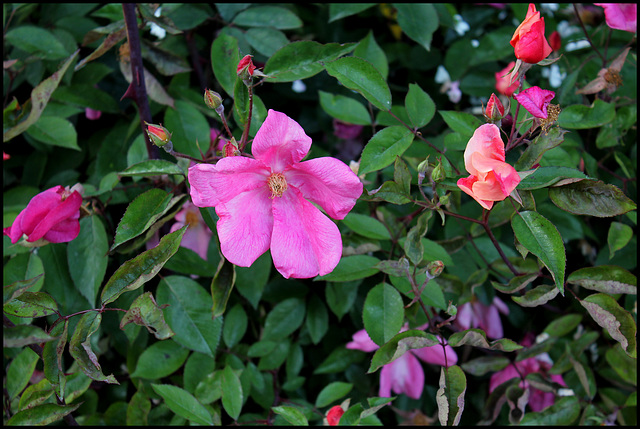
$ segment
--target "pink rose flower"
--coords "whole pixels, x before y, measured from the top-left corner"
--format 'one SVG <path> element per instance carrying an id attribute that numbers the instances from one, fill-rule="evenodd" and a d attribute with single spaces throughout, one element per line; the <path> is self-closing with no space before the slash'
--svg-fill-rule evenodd
<path id="1" fill-rule="evenodd" d="M 397 359 L 383 366 L 380 373 L 379 397 L 390 397 L 392 389 L 397 395 L 403 393 L 414 399 L 420 399 L 424 386 L 424 372 L 418 358 L 424 362 L 442 366 L 449 366 L 457 364 L 457 355 L 451 346 L 446 345 L 444 353 L 441 345 L 433 346 L 410 350 Z M 369 352 L 376 350 L 380 347 L 372 341 L 364 329 L 353 334 L 353 340 L 345 345 L 349 349 L 354 349 Z M 404 332 L 409 328 L 406 324 L 400 332 Z"/>
<path id="2" fill-rule="evenodd" d="M 73 191 L 58 185 L 40 193 L 33 197 L 25 209 L 20 212 L 11 226 L 3 229 L 3 233 L 9 237 L 14 245 L 25 234 L 26 241 L 31 243 L 43 239 L 48 242 L 55 243 L 70 242 L 78 236 L 80 229 L 79 221 L 82 196 L 77 190 Z"/>
<path id="3" fill-rule="evenodd" d="M 484 209 L 491 210 L 494 201 L 502 201 L 514 190 L 520 181 L 520 177 L 514 168 L 505 162 L 505 147 L 500 135 L 500 130 L 496 125 L 489 123 L 478 127 L 469 141 L 464 153 L 465 168 L 471 175 L 466 178 L 460 178 L 457 182 L 458 187 L 477 201 Z"/>
<path id="4" fill-rule="evenodd" d="M 515 61 L 511 61 L 505 68 L 500 71 L 495 73 L 496 83 L 496 90 L 507 97 L 511 97 L 512 94 L 517 90 L 519 83 L 518 81 L 510 82 L 509 72 L 513 69 L 515 65 Z"/>
<path id="5" fill-rule="evenodd" d="M 610 28 L 636 33 L 637 31 L 637 4 L 628 4 L 598 3 L 594 3 L 594 5 L 604 8 L 606 23 Z"/>
<path id="6" fill-rule="evenodd" d="M 475 299 L 462 305 L 458 309 L 457 316 L 453 324 L 463 330 L 474 328 L 479 328 L 486 332 L 488 338 L 495 339 L 503 338 L 504 334 L 499 312 L 505 315 L 509 315 L 509 309 L 504 302 L 495 296 L 492 304 L 488 306 L 482 304 L 479 300 Z"/>
<path id="7" fill-rule="evenodd" d="M 187 202 L 179 212 L 175 216 L 176 221 L 171 227 L 170 232 L 173 232 L 188 224 L 189 226 L 184 234 L 180 245 L 197 253 L 202 259 L 207 260 L 207 252 L 212 235 L 211 231 L 205 223 L 197 206 L 191 203 Z"/>
<path id="8" fill-rule="evenodd" d="M 271 110 L 252 142 L 253 158 L 241 156 L 225 157 L 214 164 L 200 164 L 190 167 L 188 175 L 193 203 L 199 207 L 215 207 L 219 218 L 217 229 L 222 252 L 226 259 L 239 266 L 247 267 L 270 248 L 275 268 L 285 277 L 307 278 L 330 273 L 339 262 L 342 252 L 342 239 L 336 224 L 311 203 L 319 204 L 333 219 L 343 219 L 353 207 L 364 187 L 359 179 L 346 164 L 334 158 L 324 157 L 301 162 L 310 149 L 311 140 L 297 122 L 282 113 Z"/>
<path id="9" fill-rule="evenodd" d="M 545 37 L 545 27 L 544 18 L 541 17 L 534 4 L 529 4 L 528 11 L 524 21 L 518 26 L 513 35 L 510 44 L 514 47 L 515 57 L 524 62 L 534 64 L 539 62 L 548 57 L 552 50 Z"/>
<path id="10" fill-rule="evenodd" d="M 555 92 L 550 90 L 545 90 L 536 86 L 534 86 L 518 93 L 513 96 L 527 111 L 537 118 L 546 119 L 547 117 L 547 109 L 551 100 L 555 97 Z"/>

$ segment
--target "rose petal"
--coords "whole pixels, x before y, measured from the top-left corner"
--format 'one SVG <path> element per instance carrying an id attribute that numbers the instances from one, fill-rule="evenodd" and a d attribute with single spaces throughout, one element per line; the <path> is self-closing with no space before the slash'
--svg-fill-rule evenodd
<path id="1" fill-rule="evenodd" d="M 488 338 L 495 339 L 503 338 L 503 328 L 498 310 L 495 306 L 486 306 L 478 301 L 474 303 L 474 309 L 479 318 L 479 327 L 484 330 Z"/>
<path id="2" fill-rule="evenodd" d="M 505 162 L 505 151 L 504 144 L 500 135 L 500 130 L 496 125 L 488 123 L 480 126 L 474 132 L 465 149 L 464 155 L 465 169 L 472 175 L 479 176 L 478 171 L 471 161 L 472 154 L 477 153 L 481 154 L 486 158 Z"/>
<path id="3" fill-rule="evenodd" d="M 346 348 L 351 349 L 360 350 L 365 352 L 369 352 L 377 350 L 379 346 L 371 340 L 368 334 L 365 329 L 363 329 L 353 334 L 352 339 L 354 340 L 346 344 Z"/>
<path id="4" fill-rule="evenodd" d="M 79 210 L 82 203 L 82 197 L 79 192 L 75 191 L 47 213 L 38 223 L 35 227 L 28 235 L 27 242 L 34 242 L 44 237 L 47 232 L 63 221 L 71 219 L 76 221 L 79 217 Z M 51 234 L 56 240 L 70 241 L 76 238 L 79 232 L 79 224 L 77 229 L 70 225 L 64 226 L 63 224 L 59 235 Z M 34 212 L 27 212 L 23 220 L 23 226 L 25 221 L 29 222 L 29 216 L 36 216 Z M 48 198 L 47 202 L 53 201 Z"/>
<path id="5" fill-rule="evenodd" d="M 389 397 L 391 388 L 396 394 L 404 393 L 408 396 L 414 399 L 419 399 L 422 393 L 424 386 L 424 371 L 418 359 L 410 353 L 406 353 L 399 358 L 384 366 L 381 371 L 379 397 Z"/>
<path id="6" fill-rule="evenodd" d="M 42 238 L 51 243 L 60 243 L 72 241 L 78 236 L 80 231 L 79 216 L 79 210 L 78 212 L 78 216 L 72 219 L 63 220 L 52 227 Z"/>
<path id="7" fill-rule="evenodd" d="M 267 117 L 258 131 L 252 143 L 252 152 L 255 158 L 271 168 L 272 172 L 281 172 L 286 168 L 297 162 L 301 161 L 305 157 L 309 150 L 311 145 L 311 138 L 307 136 L 302 127 L 295 121 L 283 113 L 269 109 Z"/>
<path id="8" fill-rule="evenodd" d="M 332 271 L 338 263 L 342 254 L 342 242 L 339 230 L 335 224 L 302 196 L 299 190 L 294 187 L 290 187 L 281 197 L 275 197 L 273 201 L 273 235 L 271 241 L 271 249 L 274 265 L 284 277 L 307 278 L 326 274 Z"/>
<path id="9" fill-rule="evenodd" d="M 474 184 L 478 181 L 477 177 L 472 176 L 465 178 L 460 178 L 457 182 L 457 186 L 463 191 L 469 195 L 473 198 L 485 209 L 490 210 L 493 205 L 493 201 L 482 200 L 475 195 L 473 188 Z"/>
<path id="10" fill-rule="evenodd" d="M 328 157 L 314 159 L 296 164 L 284 173 L 289 185 L 296 187 L 306 199 L 318 204 L 334 219 L 343 219 L 353 207 L 363 191 L 363 186 L 360 180 L 347 165 L 337 159 Z"/>
<path id="11" fill-rule="evenodd" d="M 189 168 L 188 177 L 191 188 L 190 193 L 194 204 L 199 207 L 214 207 L 229 201 L 241 193 L 261 187 L 267 188 L 266 180 L 270 172 L 266 166 L 260 162 L 250 158 L 237 156 L 239 157 L 227 157 L 220 160 L 215 165 L 209 164 L 197 164 Z"/>
<path id="12" fill-rule="evenodd" d="M 217 224 L 217 230 L 222 253 L 227 260 L 236 265 L 244 267 L 248 267 L 260 256 L 269 249 L 273 227 L 272 204 L 268 187 L 264 186 L 241 193 L 227 203 L 216 206 L 216 212 L 219 217 Z"/>
<path id="13" fill-rule="evenodd" d="M 444 353 L 442 345 L 435 345 L 433 346 L 410 350 L 413 353 L 423 361 L 427 363 L 443 366 L 451 366 L 456 364 L 458 360 L 457 354 L 456 353 L 451 346 L 445 344 Z M 446 354 L 446 360 L 444 359 Z"/>

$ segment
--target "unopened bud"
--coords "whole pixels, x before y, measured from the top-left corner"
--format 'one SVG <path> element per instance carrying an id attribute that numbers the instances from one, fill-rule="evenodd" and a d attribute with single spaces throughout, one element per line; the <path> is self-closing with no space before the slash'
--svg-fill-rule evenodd
<path id="1" fill-rule="evenodd" d="M 224 157 L 234 156 L 238 156 L 240 153 L 238 149 L 238 145 L 235 139 L 235 138 L 232 137 L 232 139 L 228 141 L 224 144 L 223 151 Z"/>
<path id="2" fill-rule="evenodd" d="M 429 167 L 429 162 L 428 164 L 429 157 L 426 158 L 426 159 L 419 164 L 417 169 L 418 171 L 418 181 L 421 185 L 423 181 L 426 176 L 426 173 Z"/>
<path id="3" fill-rule="evenodd" d="M 438 260 L 437 261 L 433 261 L 428 264 L 427 267 L 427 271 L 428 275 L 432 278 L 439 276 L 442 272 L 445 266 L 443 262 Z"/>
<path id="4" fill-rule="evenodd" d="M 206 89 L 204 93 L 204 99 L 205 103 L 210 109 L 217 110 L 222 104 L 222 98 L 219 93 L 209 89 Z"/>
<path id="5" fill-rule="evenodd" d="M 561 39 L 561 37 L 558 31 L 555 31 L 550 35 L 549 40 L 549 44 L 553 51 L 556 52 L 560 50 L 562 44 Z"/>
<path id="6" fill-rule="evenodd" d="M 144 122 L 147 126 L 147 133 L 150 139 L 156 146 L 161 147 L 171 143 L 171 133 L 165 128 L 161 125 L 157 125 L 151 124 Z"/>
<path id="7" fill-rule="evenodd" d="M 505 110 L 503 105 L 498 97 L 493 93 L 492 93 L 484 113 L 485 116 L 488 121 L 494 123 L 499 121 L 503 118 Z"/>
<path id="8" fill-rule="evenodd" d="M 329 409 L 326 415 L 327 424 L 331 426 L 339 425 L 338 424 L 340 420 L 340 419 L 344 413 L 345 412 L 340 405 L 336 405 Z"/>
<path id="9" fill-rule="evenodd" d="M 434 182 L 439 182 L 445 179 L 446 177 L 446 172 L 445 172 L 441 162 L 438 162 L 438 163 L 431 173 L 431 177 Z"/>

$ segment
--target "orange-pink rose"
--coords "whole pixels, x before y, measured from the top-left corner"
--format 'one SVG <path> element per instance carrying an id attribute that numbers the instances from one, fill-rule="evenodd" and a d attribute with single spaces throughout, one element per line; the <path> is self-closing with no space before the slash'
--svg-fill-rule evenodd
<path id="1" fill-rule="evenodd" d="M 505 147 L 500 135 L 500 130 L 496 125 L 488 123 L 478 127 L 469 141 L 464 153 L 465 168 L 471 175 L 466 178 L 460 178 L 457 182 L 458 187 L 477 201 L 484 208 L 490 211 L 495 201 L 501 201 L 508 197 L 521 180 L 519 175 L 513 167 L 505 162 Z"/>
<path id="2" fill-rule="evenodd" d="M 534 64 L 546 58 L 553 51 L 545 37 L 545 26 L 544 19 L 536 9 L 534 4 L 530 4 L 525 19 L 517 28 L 512 37 L 510 43 L 514 48 L 515 54 L 517 58 L 524 62 Z"/>

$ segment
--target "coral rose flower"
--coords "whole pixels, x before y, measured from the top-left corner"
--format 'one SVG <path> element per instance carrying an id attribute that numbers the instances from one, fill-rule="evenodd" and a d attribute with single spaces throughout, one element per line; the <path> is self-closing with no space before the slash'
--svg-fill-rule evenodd
<path id="1" fill-rule="evenodd" d="M 500 130 L 496 125 L 488 123 L 478 127 L 469 141 L 464 153 L 465 168 L 471 175 L 466 178 L 460 178 L 457 182 L 458 187 L 477 201 L 484 209 L 491 210 L 494 201 L 502 201 L 514 190 L 520 181 L 520 177 L 514 168 L 505 162 L 505 151 L 504 144 L 500 136 Z"/>
<path id="2" fill-rule="evenodd" d="M 269 110 L 267 117 L 253 140 L 252 152 L 255 159 L 242 156 L 225 157 L 214 164 L 200 164 L 190 167 L 188 175 L 193 203 L 199 207 L 215 207 L 218 216 L 217 229 L 223 255 L 235 265 L 247 267 L 270 248 L 275 267 L 284 277 L 307 278 L 330 273 L 339 262 L 342 252 L 342 240 L 337 225 L 311 203 L 319 204 L 333 219 L 343 219 L 354 206 L 363 189 L 362 183 L 346 164 L 334 158 L 324 157 L 301 162 L 310 149 L 311 141 L 299 124 L 283 113 Z"/>
<path id="3" fill-rule="evenodd" d="M 540 13 L 536 9 L 534 4 L 530 4 L 525 19 L 517 28 L 512 37 L 510 43 L 514 48 L 515 56 L 522 61 L 528 63 L 535 64 L 546 58 L 553 51 L 545 37 L 545 27 L 544 18 L 541 18 Z"/>
<path id="4" fill-rule="evenodd" d="M 79 220 L 82 197 L 78 191 L 72 191 L 58 185 L 40 193 L 33 197 L 25 209 L 20 212 L 11 226 L 3 229 L 3 233 L 9 237 L 14 245 L 25 234 L 26 241 L 30 243 L 43 239 L 48 242 L 55 243 L 70 242 L 78 236 L 80 229 Z"/>

